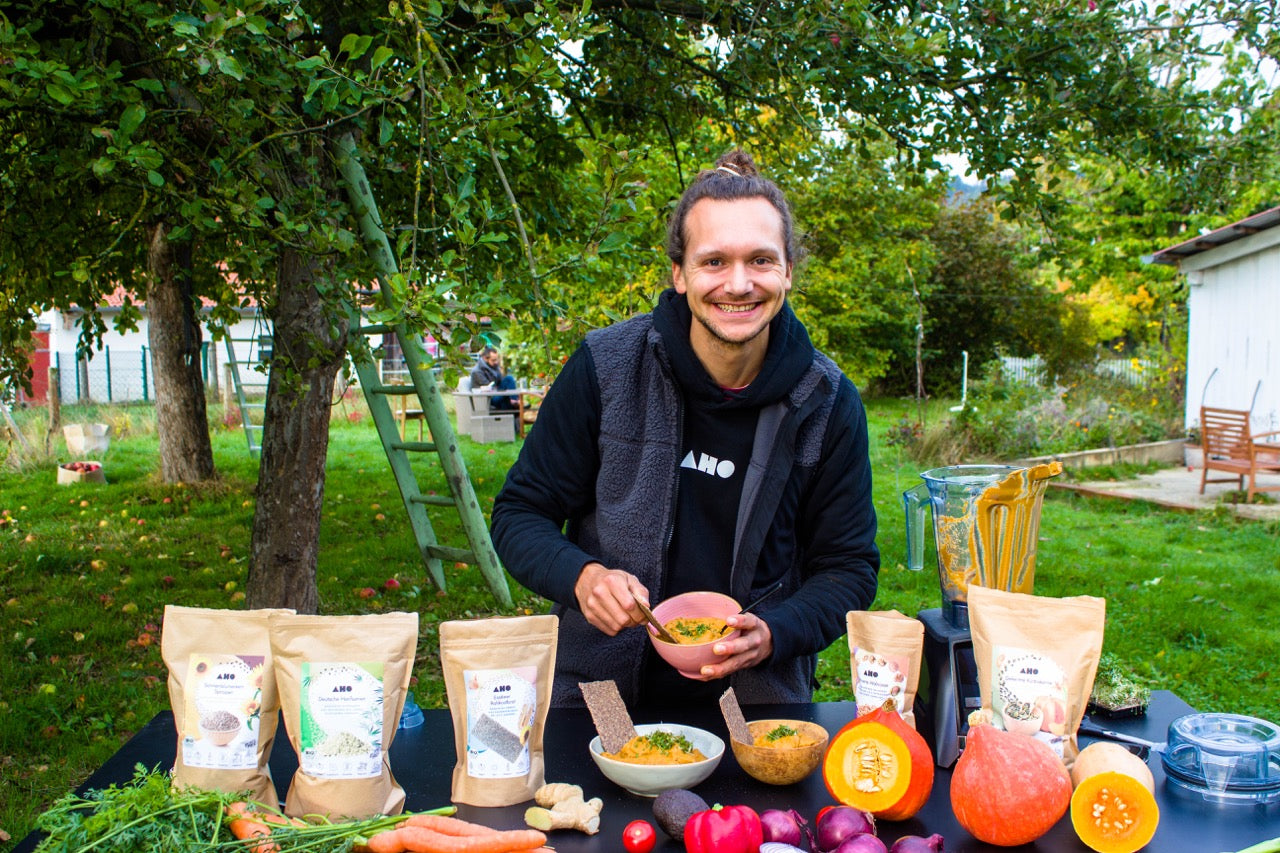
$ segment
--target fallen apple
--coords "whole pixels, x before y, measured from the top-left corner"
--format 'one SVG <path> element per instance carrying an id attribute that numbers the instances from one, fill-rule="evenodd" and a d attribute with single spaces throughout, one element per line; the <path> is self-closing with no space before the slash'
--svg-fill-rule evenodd
<path id="1" fill-rule="evenodd" d="M 384 583 L 384 588 L 388 590 L 397 590 L 401 588 L 401 584 L 399 580 L 393 577 L 387 579 Z"/>

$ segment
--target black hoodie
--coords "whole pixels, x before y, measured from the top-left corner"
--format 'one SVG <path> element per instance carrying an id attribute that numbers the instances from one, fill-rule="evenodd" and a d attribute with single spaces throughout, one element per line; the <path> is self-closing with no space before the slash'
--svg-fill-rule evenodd
<path id="1" fill-rule="evenodd" d="M 757 611 L 772 630 L 773 658 L 730 679 L 741 702 L 809 701 L 817 653 L 845 632 L 845 612 L 871 606 L 878 568 L 865 417 L 855 389 L 829 360 L 814 350 L 802 325 L 786 305 L 771 325 L 769 349 L 759 375 L 745 391 L 725 393 L 703 369 L 688 341 L 691 315 L 683 296 L 667 291 L 653 313 L 590 334 L 557 379 L 492 511 L 494 544 L 510 573 L 525 586 L 557 602 L 561 626 L 555 703 L 582 704 L 576 682 L 612 678 L 630 705 L 646 699 L 639 663 L 653 656 L 641 629 L 607 637 L 584 621 L 572 590 L 583 565 L 592 561 L 631 572 L 646 586 L 655 605 L 677 588 L 716 588 L 747 604 L 780 579 L 785 586 Z M 689 505 L 693 515 L 681 515 L 680 463 L 688 455 L 685 426 L 690 414 L 714 431 L 715 424 L 748 424 L 735 446 L 749 439 L 750 450 L 737 501 L 726 502 L 733 536 L 719 528 L 715 546 L 700 554 L 699 540 L 687 527 L 707 506 Z M 670 565 L 674 540 L 679 567 Z M 732 565 L 727 576 L 723 573 L 726 552 Z"/>

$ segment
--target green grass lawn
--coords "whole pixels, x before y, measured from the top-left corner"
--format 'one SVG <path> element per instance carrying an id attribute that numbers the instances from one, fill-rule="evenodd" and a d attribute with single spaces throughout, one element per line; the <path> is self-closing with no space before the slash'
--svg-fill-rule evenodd
<path id="1" fill-rule="evenodd" d="M 55 440 L 53 453 L 19 470 L 0 468 L 0 662 L 0 830 L 19 840 L 51 801 L 81 782 L 145 721 L 168 704 L 158 631 L 165 603 L 210 607 L 242 607 L 256 474 L 241 431 L 219 428 L 213 441 L 220 481 L 199 488 L 159 484 L 154 477 L 156 442 L 148 411 L 135 409 L 80 411 L 68 406 L 63 421 L 106 419 L 120 432 L 106 457 L 107 485 L 54 486 L 62 441 Z M 1051 490 L 1044 506 L 1036 586 L 1039 595 L 1103 595 L 1108 601 L 1106 645 L 1152 687 L 1172 689 L 1202 710 L 1233 711 L 1280 720 L 1280 679 L 1271 676 L 1275 649 L 1280 643 L 1280 550 L 1277 524 L 1235 520 L 1231 515 L 1178 513 L 1141 504 L 1083 498 Z M 350 422 L 353 403 L 334 409 L 318 576 L 323 613 L 349 613 L 412 609 L 422 616 L 414 695 L 425 706 L 444 707 L 436 627 L 441 620 L 496 615 L 499 611 L 477 569 L 450 567 L 447 594 L 433 588 L 421 563 L 371 421 Z M 881 400 L 870 404 L 883 568 L 876 607 L 910 613 L 940 604 L 932 557 L 922 573 L 905 570 L 900 491 L 916 483 L 918 467 L 882 439 L 911 403 Z M 479 496 L 489 506 L 519 445 L 479 445 L 461 441 Z M 848 654 L 842 637 L 819 660 L 822 700 L 849 698 Z M 547 604 L 512 583 L 516 612 L 541 612 Z M 445 544 L 462 544 L 457 524 L 437 515 L 437 533 Z M 446 489 L 437 464 L 421 471 L 423 488 Z M 23 425 L 29 440 L 43 433 L 28 419 Z M 402 582 L 398 592 L 382 589 L 389 576 Z M 370 600 L 356 594 L 364 586 L 379 590 Z"/>

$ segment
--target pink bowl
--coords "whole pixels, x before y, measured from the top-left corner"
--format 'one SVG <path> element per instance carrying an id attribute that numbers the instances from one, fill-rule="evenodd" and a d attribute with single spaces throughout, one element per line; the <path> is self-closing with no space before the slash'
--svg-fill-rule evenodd
<path id="1" fill-rule="evenodd" d="M 740 612 L 741 606 L 730 596 L 708 591 L 697 591 L 678 595 L 664 601 L 652 608 L 655 617 L 662 625 L 677 617 L 714 617 L 723 619 Z M 714 642 L 738 636 L 737 629 L 731 630 L 713 641 L 695 645 L 682 645 L 669 643 L 658 638 L 656 631 L 651 625 L 645 625 L 650 640 L 661 657 L 686 677 L 697 678 L 703 665 L 717 662 L 722 657 L 713 653 Z"/>

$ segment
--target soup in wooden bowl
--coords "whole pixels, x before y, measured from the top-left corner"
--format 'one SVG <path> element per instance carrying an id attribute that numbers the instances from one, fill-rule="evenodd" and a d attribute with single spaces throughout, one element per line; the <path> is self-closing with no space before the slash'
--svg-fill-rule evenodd
<path id="1" fill-rule="evenodd" d="M 814 723 L 800 720 L 768 719 L 749 722 L 748 727 L 754 741 L 750 745 L 731 738 L 731 746 L 735 757 L 746 772 L 754 778 L 767 784 L 786 785 L 800 781 L 816 769 L 823 757 L 829 738 L 828 731 Z"/>

